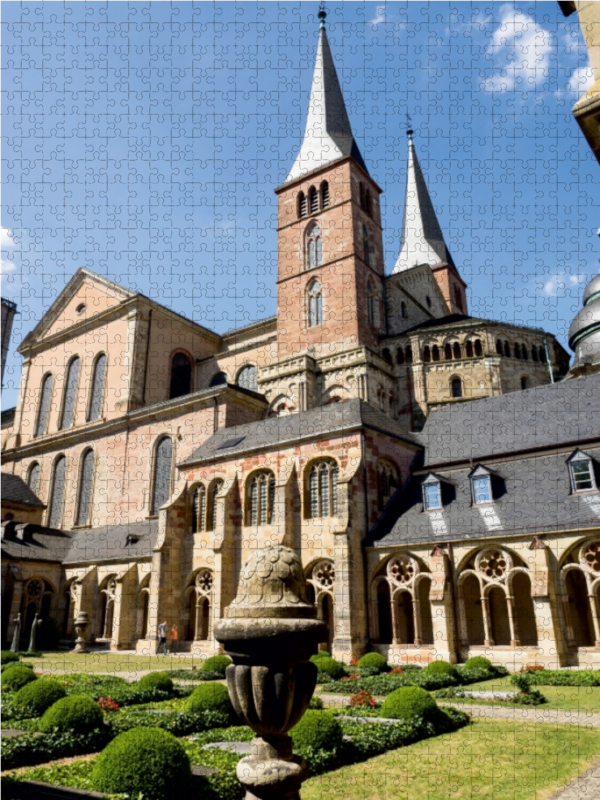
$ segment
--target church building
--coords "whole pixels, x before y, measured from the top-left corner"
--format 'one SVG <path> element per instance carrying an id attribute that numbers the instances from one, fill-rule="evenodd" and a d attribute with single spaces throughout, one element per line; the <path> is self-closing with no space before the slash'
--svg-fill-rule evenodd
<path id="1" fill-rule="evenodd" d="M 303 143 L 284 183 L 275 190 L 278 210 L 277 315 L 222 335 L 86 269 L 79 269 L 19 348 L 23 361 L 19 398 L 2 429 L 2 639 L 10 642 L 18 612 L 26 635 L 35 611 L 58 620 L 65 641 L 73 637 L 73 617 L 82 609 L 90 615 L 89 639 L 95 646 L 153 653 L 158 622 L 179 623 L 181 650 L 206 655 L 219 651 L 212 629 L 235 594 L 240 568 L 256 546 L 278 543 L 295 549 L 302 558 L 312 599 L 329 625 L 329 648 L 344 661 L 375 648 L 397 663 L 445 658 L 456 662 L 483 651 L 496 663 L 600 664 L 600 500 L 598 486 L 600 380 L 592 366 L 569 372 L 569 356 L 550 332 L 469 316 L 466 284 L 447 247 L 409 129 L 406 197 L 399 254 L 391 274 L 385 274 L 379 189 L 354 139 L 321 12 L 316 59 Z"/>

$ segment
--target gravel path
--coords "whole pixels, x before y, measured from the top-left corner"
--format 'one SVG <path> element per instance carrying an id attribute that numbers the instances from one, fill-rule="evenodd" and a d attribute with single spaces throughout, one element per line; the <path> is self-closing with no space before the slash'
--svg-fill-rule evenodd
<path id="1" fill-rule="evenodd" d="M 598 800 L 600 797 L 600 758 L 586 772 L 572 780 L 556 793 L 551 796 L 550 800 Z"/>

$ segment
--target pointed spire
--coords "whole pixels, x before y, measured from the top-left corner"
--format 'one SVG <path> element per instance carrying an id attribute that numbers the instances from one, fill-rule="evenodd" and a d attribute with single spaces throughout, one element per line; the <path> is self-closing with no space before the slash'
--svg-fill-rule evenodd
<path id="1" fill-rule="evenodd" d="M 286 183 L 345 156 L 352 156 L 366 172 L 366 167 L 354 138 L 326 33 L 325 25 L 326 13 L 321 2 L 319 13 L 320 25 L 319 38 L 304 137 L 300 151 L 286 179 Z"/>
<path id="2" fill-rule="evenodd" d="M 455 265 L 446 245 L 416 153 L 413 140 L 414 132 L 410 126 L 410 118 L 407 113 L 408 160 L 406 192 L 400 251 L 392 273 L 396 273 L 404 271 L 421 264 L 426 263 L 432 267 L 447 263 L 458 273 Z"/>

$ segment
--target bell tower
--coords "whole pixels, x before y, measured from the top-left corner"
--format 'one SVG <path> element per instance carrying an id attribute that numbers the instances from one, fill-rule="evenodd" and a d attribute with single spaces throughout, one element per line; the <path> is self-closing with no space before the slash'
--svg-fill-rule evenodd
<path id="1" fill-rule="evenodd" d="M 317 359 L 353 345 L 365 345 L 377 350 L 379 336 L 385 332 L 383 247 L 379 198 L 381 191 L 369 174 L 353 135 L 325 29 L 326 12 L 321 8 L 319 38 L 305 131 L 300 151 L 283 185 L 275 191 L 278 197 L 278 359 L 282 361 L 308 351 Z"/>

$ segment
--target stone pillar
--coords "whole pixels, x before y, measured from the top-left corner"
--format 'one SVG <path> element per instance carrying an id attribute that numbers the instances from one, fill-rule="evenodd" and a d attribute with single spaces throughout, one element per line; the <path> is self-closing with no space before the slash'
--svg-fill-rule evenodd
<path id="1" fill-rule="evenodd" d="M 416 591 L 412 593 L 413 616 L 414 632 L 415 633 L 414 640 L 415 646 L 422 646 L 423 642 L 422 637 L 421 616 L 421 612 L 418 594 L 418 592 Z"/>
<path id="2" fill-rule="evenodd" d="M 507 602 L 508 618 L 510 634 L 510 642 L 511 646 L 516 647 L 520 646 L 519 633 L 515 628 L 514 609 L 514 597 L 507 594 L 506 598 Z"/>
<path id="3" fill-rule="evenodd" d="M 600 648 L 600 621 L 598 613 L 598 609 L 596 599 L 594 593 L 590 591 L 588 595 L 588 599 L 590 606 L 591 614 L 593 622 L 595 638 L 595 646 Z"/>
<path id="4" fill-rule="evenodd" d="M 485 646 L 494 646 L 494 641 L 491 635 L 491 623 L 488 597 L 482 595 L 481 599 L 483 620 L 484 624 L 484 642 Z"/>
<path id="5" fill-rule="evenodd" d="M 398 615 L 397 600 L 395 595 L 390 590 L 391 609 L 392 631 L 392 643 L 396 645 L 401 643 L 399 639 L 398 632 Z"/>

